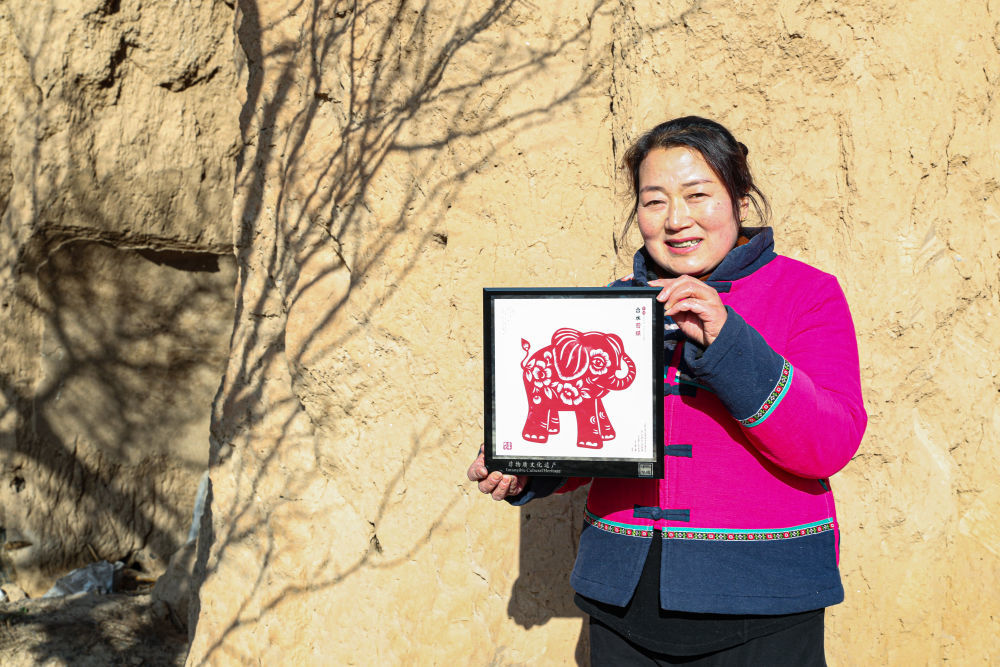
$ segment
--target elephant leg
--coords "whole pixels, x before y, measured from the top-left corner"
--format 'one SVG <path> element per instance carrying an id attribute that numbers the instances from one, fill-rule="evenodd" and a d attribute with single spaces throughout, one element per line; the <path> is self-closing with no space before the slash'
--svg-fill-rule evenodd
<path id="1" fill-rule="evenodd" d="M 560 429 L 560 420 L 558 411 L 553 409 L 549 411 L 549 416 L 547 426 L 548 434 L 554 434 L 559 433 Z"/>
<path id="2" fill-rule="evenodd" d="M 594 399 L 589 399 L 584 401 L 576 408 L 577 428 L 578 432 L 577 441 L 577 446 L 580 447 L 594 449 L 599 449 L 603 447 L 603 441 L 599 429 L 599 423 L 597 415 L 597 407 L 600 400 Z"/>
<path id="3" fill-rule="evenodd" d="M 596 412 L 598 429 L 601 439 L 605 441 L 614 439 L 616 434 L 607 415 L 603 402 L 599 399 L 596 399 Z"/>
<path id="4" fill-rule="evenodd" d="M 547 442 L 548 438 L 551 411 L 542 397 L 537 391 L 533 392 L 533 387 L 529 387 L 526 382 L 526 387 L 528 398 L 528 412 L 522 432 L 522 439 L 531 442 Z"/>

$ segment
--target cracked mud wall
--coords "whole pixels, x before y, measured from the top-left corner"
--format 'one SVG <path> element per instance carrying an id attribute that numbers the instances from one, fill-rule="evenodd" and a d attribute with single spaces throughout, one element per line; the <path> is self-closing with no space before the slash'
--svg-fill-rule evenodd
<path id="1" fill-rule="evenodd" d="M 150 576 L 156 576 L 188 534 L 195 490 L 207 463 L 209 409 L 223 370 L 232 320 L 235 268 L 229 227 L 238 107 L 233 102 L 231 8 L 221 1 L 139 4 L 113 1 L 50 2 L 4 0 L 0 5 L 0 299 L 0 521 L 4 543 L 0 558 L 0 578 L 15 581 L 36 597 L 68 570 L 99 559 L 134 561 Z"/>
<path id="2" fill-rule="evenodd" d="M 772 196 L 779 250 L 838 275 L 851 305 L 858 333 L 869 428 L 857 458 L 833 480 L 843 532 L 841 563 L 848 599 L 829 614 L 827 647 L 835 664 L 987 663 L 999 656 L 997 604 L 980 596 L 997 585 L 999 533 L 993 525 L 1000 502 L 993 479 L 997 472 L 998 390 L 1000 223 L 1000 111 L 997 104 L 1000 4 L 962 3 L 960 25 L 945 16 L 950 10 L 924 1 L 879 8 L 858 3 L 777 3 L 770 10 L 751 4 L 633 2 L 616 24 L 615 127 L 617 144 L 665 115 L 701 111 L 741 129 L 766 192 Z"/>
<path id="3" fill-rule="evenodd" d="M 301 5 L 246 1 L 236 7 L 243 139 L 233 216 L 241 272 L 234 348 L 214 423 L 213 520 L 202 534 L 203 587 L 190 663 L 268 660 L 380 663 L 564 664 L 585 658 L 587 647 L 566 581 L 579 529 L 582 495 L 513 510 L 479 497 L 463 475 L 481 440 L 481 287 L 485 285 L 594 285 L 627 272 L 627 251 L 616 257 L 612 243 L 626 204 L 614 167 L 635 133 L 666 118 L 691 112 L 714 116 L 739 131 L 773 204 L 779 249 L 840 276 L 856 318 L 871 426 L 858 458 L 833 481 L 839 495 L 847 601 L 829 614 L 828 648 L 831 664 L 984 661 L 997 652 L 995 610 L 975 592 L 996 584 L 995 473 L 997 370 L 997 185 L 997 4 L 968 5 L 960 27 L 931 2 L 876 8 L 860 3 L 589 2 L 539 6 L 526 3 L 330 2 Z"/>
<path id="4" fill-rule="evenodd" d="M 241 273 L 233 351 L 213 429 L 213 497 L 210 542 L 190 663 L 307 662 L 404 663 L 502 657 L 533 641 L 540 647 L 578 635 L 579 614 L 558 618 L 527 633 L 507 616 L 511 582 L 516 577 L 519 514 L 470 496 L 458 465 L 479 447 L 481 426 L 480 290 L 483 284 L 586 284 L 613 268 L 611 176 L 606 160 L 576 160 L 579 155 L 601 156 L 608 144 L 606 8 L 570 2 L 540 18 L 538 8 L 519 3 L 311 3 L 291 12 L 285 3 L 239 3 L 237 24 L 244 92 L 243 138 L 234 220 Z"/>
<path id="5" fill-rule="evenodd" d="M 567 583 L 581 518 L 582 495 L 516 510 L 484 500 L 463 477 L 481 439 L 481 286 L 594 285 L 627 272 L 627 251 L 616 257 L 612 241 L 627 205 L 614 166 L 637 131 L 687 112 L 714 116 L 740 132 L 772 203 L 780 250 L 840 276 L 856 318 L 871 426 L 859 456 L 834 482 L 840 502 L 847 601 L 829 614 L 830 663 L 985 660 L 997 652 L 995 611 L 974 592 L 995 583 L 997 559 L 995 456 L 996 416 L 986 406 L 996 400 L 997 224 L 997 4 L 968 5 L 961 28 L 931 2 L 876 8 L 860 3 L 580 2 L 553 7 L 514 2 L 242 3 L 236 8 L 243 142 L 233 216 L 241 271 L 233 352 L 213 424 L 213 515 L 200 543 L 203 582 L 190 663 L 326 660 L 360 663 L 564 664 L 585 658 L 586 643 Z"/>
<path id="6" fill-rule="evenodd" d="M 3 0 L 0 4 L 0 320 L 3 384 L 0 406 L 0 502 L 9 545 L 4 562 L 42 586 L 52 554 L 134 550 L 159 531 L 163 552 L 183 539 L 216 385 L 224 378 L 211 415 L 213 503 L 200 537 L 191 664 L 261 662 L 565 664 L 585 659 L 587 646 L 567 582 L 584 504 L 580 493 L 515 510 L 480 497 L 463 475 L 482 438 L 481 286 L 596 285 L 626 273 L 635 235 L 617 256 L 613 242 L 628 203 L 614 167 L 637 132 L 671 116 L 699 112 L 736 129 L 773 204 L 779 250 L 840 276 L 856 319 L 870 426 L 858 457 L 833 482 L 838 499 L 846 601 L 827 616 L 830 664 L 986 663 L 1000 653 L 995 602 L 1000 542 L 997 528 L 997 379 L 1000 191 L 997 101 L 1000 5 L 995 1 L 944 6 L 922 1 L 876 7 L 862 2 L 567 2 L 281 2 L 265 0 L 168 2 Z M 66 517 L 50 523 L 63 537 L 30 535 L 42 512 Z M 114 525 L 109 543 L 96 545 L 93 525 Z"/>

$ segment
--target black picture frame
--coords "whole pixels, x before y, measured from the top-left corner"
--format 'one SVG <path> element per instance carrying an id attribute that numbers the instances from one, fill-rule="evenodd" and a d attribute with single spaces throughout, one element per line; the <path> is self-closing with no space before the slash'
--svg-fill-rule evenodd
<path id="1" fill-rule="evenodd" d="M 484 455 L 487 469 L 512 474 L 660 479 L 664 475 L 663 426 L 663 306 L 655 298 L 659 288 L 484 288 Z"/>

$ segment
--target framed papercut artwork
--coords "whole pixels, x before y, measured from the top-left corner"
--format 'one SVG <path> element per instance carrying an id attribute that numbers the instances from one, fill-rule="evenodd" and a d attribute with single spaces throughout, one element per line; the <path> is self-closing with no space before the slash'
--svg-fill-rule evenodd
<path id="1" fill-rule="evenodd" d="M 484 293 L 485 460 L 488 469 L 513 474 L 568 476 L 662 478 L 663 470 L 663 307 L 655 298 L 659 288 L 485 288 Z"/>

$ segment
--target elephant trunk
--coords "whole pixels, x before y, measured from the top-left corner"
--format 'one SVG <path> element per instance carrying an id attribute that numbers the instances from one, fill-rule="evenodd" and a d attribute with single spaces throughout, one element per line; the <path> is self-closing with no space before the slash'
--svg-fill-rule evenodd
<path id="1" fill-rule="evenodd" d="M 606 385 L 608 389 L 613 391 L 622 390 L 631 385 L 635 378 L 636 374 L 636 368 L 633 362 L 629 356 L 623 355 L 621 361 L 621 366 L 618 372 L 608 378 Z M 619 377 L 618 374 L 622 369 L 627 371 L 623 377 Z"/>

